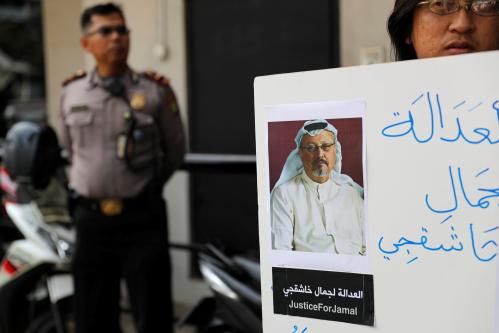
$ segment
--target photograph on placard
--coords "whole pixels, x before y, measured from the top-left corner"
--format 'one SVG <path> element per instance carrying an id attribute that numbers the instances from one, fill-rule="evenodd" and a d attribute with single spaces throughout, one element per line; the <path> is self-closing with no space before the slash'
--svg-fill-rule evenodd
<path id="1" fill-rule="evenodd" d="M 315 254 L 330 255 L 340 255 L 337 259 L 341 271 L 349 271 L 348 267 L 342 268 L 341 261 L 355 262 L 355 257 L 366 257 L 368 253 L 366 246 L 366 229 L 364 191 L 365 180 L 363 121 L 364 104 L 357 101 L 350 102 L 328 102 L 273 106 L 268 108 L 268 191 L 270 204 L 269 221 L 270 225 L 272 250 L 279 257 L 298 258 L 293 267 L 302 268 L 326 268 L 332 266 L 303 267 L 298 263 L 304 256 L 317 263 L 324 262 L 320 259 L 314 259 Z"/>
<path id="2" fill-rule="evenodd" d="M 269 123 L 269 160 L 270 166 L 272 245 L 273 249 L 280 250 L 332 253 L 354 255 L 366 255 L 366 250 L 363 226 L 364 222 L 364 212 L 362 162 L 362 126 L 361 117 L 348 119 L 317 119 L 302 121 L 280 122 Z M 338 128 L 345 128 L 345 158 L 349 163 L 350 171 L 356 180 L 349 174 L 342 172 L 343 153 Z"/>

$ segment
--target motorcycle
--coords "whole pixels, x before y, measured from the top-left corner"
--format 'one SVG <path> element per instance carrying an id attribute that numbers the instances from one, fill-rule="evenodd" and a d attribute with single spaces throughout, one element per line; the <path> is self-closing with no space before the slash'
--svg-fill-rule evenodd
<path id="1" fill-rule="evenodd" d="M 232 254 L 227 248 L 213 243 L 188 245 L 175 243 L 170 243 L 170 248 L 189 251 L 196 255 L 198 266 L 201 276 L 212 292 L 212 296 L 201 299 L 184 317 L 179 320 L 178 327 L 191 326 L 196 328 L 197 333 L 263 333 L 262 325 L 260 281 L 260 267 L 258 261 L 248 256 L 237 254 Z M 251 155 L 217 154 L 189 153 L 185 157 L 182 169 L 189 172 L 196 171 L 226 173 L 256 173 L 256 157 Z"/>
<path id="2" fill-rule="evenodd" d="M 24 126 L 40 137 L 32 143 L 32 135 L 27 135 L 25 147 L 28 152 L 9 151 L 9 134 L 7 138 L 4 155 L 5 168 L 0 168 L 0 187 L 4 194 L 6 213 L 24 237 L 11 243 L 0 266 L 0 333 L 16 332 L 59 333 L 72 332 L 71 299 L 73 292 L 69 264 L 75 241 L 74 231 L 70 225 L 65 201 L 53 202 L 56 197 L 66 197 L 64 180 L 58 180 L 56 167 L 60 167 L 60 151 L 47 143 L 56 133 L 43 136 L 31 125 L 21 122 L 14 126 Z M 200 271 L 205 281 L 213 292 L 213 296 L 202 299 L 190 313 L 182 320 L 180 325 L 195 325 L 200 333 L 230 332 L 235 333 L 262 333 L 261 314 L 260 275 L 258 262 L 239 255 L 230 255 L 221 248 L 210 244 L 203 246 L 185 246 L 171 243 L 171 248 L 185 248 L 197 253 Z M 193 160 L 201 159 L 193 153 L 186 157 L 186 169 L 206 163 L 211 167 L 212 161 L 202 157 L 202 164 Z M 241 162 L 230 159 L 223 164 L 231 167 L 235 163 L 253 170 L 254 159 Z M 39 146 L 42 152 L 29 151 Z M 43 161 L 43 166 L 33 166 L 38 161 Z M 29 154 L 41 156 L 27 158 Z"/>
<path id="3" fill-rule="evenodd" d="M 71 331 L 71 297 L 73 293 L 73 286 L 69 268 L 69 264 L 75 239 L 75 233 L 69 222 L 69 214 L 67 213 L 63 186 L 57 178 L 55 166 L 59 153 L 49 154 L 44 153 L 35 157 L 19 156 L 17 139 L 7 135 L 3 159 L 8 169 L 0 167 L 0 187 L 3 192 L 5 211 L 22 236 L 21 239 L 13 241 L 8 247 L 0 267 L 0 332 L 5 333 L 15 332 L 62 333 Z M 28 134 L 30 149 L 37 145 L 44 146 L 43 150 L 47 150 L 47 137 L 55 138 L 55 133 L 48 134 L 42 133 L 37 125 L 21 122 L 13 127 L 13 134 L 17 130 Z M 41 159 L 44 163 L 43 174 L 27 162 Z M 54 161 L 47 163 L 46 157 L 55 157 Z M 34 143 L 32 137 L 39 137 Z M 52 163 L 54 167 L 48 167 Z"/>
<path id="4" fill-rule="evenodd" d="M 198 333 L 262 333 L 261 295 L 260 288 L 260 265 L 254 260 L 241 255 L 230 255 L 222 248 L 211 243 L 201 246 L 194 246 L 175 244 L 170 244 L 171 248 L 188 250 L 197 254 L 199 269 L 204 280 L 212 291 L 213 295 L 202 299 L 180 322 L 179 326 L 190 325 L 196 327 Z"/>

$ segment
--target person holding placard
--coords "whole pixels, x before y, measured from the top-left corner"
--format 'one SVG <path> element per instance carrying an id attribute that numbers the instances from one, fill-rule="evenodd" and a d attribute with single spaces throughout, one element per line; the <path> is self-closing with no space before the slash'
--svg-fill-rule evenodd
<path id="1" fill-rule="evenodd" d="M 495 50 L 499 50 L 499 0 L 476 0 L 472 1 L 444 0 L 417 1 L 411 0 L 396 0 L 393 11 L 388 20 L 388 30 L 394 47 L 397 60 L 404 60 L 462 54 L 466 53 Z"/>
<path id="2" fill-rule="evenodd" d="M 324 120 L 306 121 L 295 137 L 296 148 L 289 155 L 282 171 L 281 175 L 272 192 L 271 202 L 272 243 L 275 250 L 287 250 L 357 255 L 365 255 L 363 189 L 348 176 L 341 173 L 341 145 L 337 138 L 338 132 L 334 126 Z"/>

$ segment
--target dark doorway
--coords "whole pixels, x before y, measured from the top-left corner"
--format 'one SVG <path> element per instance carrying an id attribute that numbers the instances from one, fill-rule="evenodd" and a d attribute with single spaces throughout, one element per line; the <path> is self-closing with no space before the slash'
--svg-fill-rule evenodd
<path id="1" fill-rule="evenodd" d="M 190 138 L 191 152 L 234 154 L 255 154 L 253 88 L 253 81 L 256 76 L 337 67 L 339 62 L 338 0 L 186 0 L 187 23 Z M 243 251 L 258 251 L 258 225 L 256 175 L 249 173 L 211 173 L 193 172 L 191 176 L 191 237 L 194 242 L 204 242 L 208 240 L 218 239 L 231 248 Z"/>

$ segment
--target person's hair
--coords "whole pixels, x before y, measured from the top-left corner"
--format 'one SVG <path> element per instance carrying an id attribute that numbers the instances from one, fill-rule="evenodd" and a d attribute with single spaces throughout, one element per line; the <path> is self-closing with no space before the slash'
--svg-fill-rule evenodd
<path id="1" fill-rule="evenodd" d="M 412 34 L 413 14 L 419 0 L 396 0 L 393 10 L 388 19 L 387 26 L 388 30 L 394 50 L 396 60 L 404 60 L 415 59 L 417 58 L 415 50 L 412 43 L 407 44 L 406 39 Z"/>
<path id="2" fill-rule="evenodd" d="M 84 31 L 88 28 L 91 23 L 92 15 L 109 15 L 114 13 L 118 13 L 124 20 L 124 15 L 122 10 L 120 6 L 111 2 L 99 4 L 89 7 L 85 9 L 81 16 L 80 25 L 82 31 Z"/>

